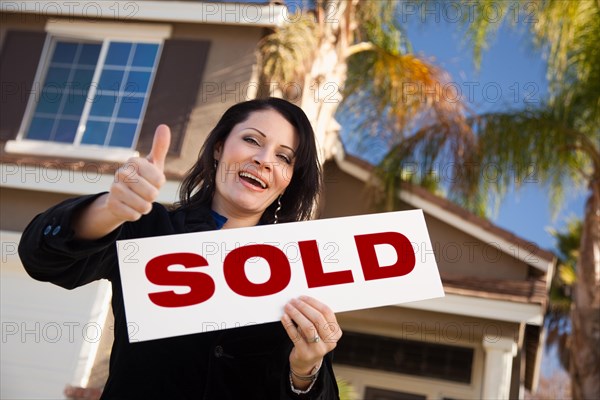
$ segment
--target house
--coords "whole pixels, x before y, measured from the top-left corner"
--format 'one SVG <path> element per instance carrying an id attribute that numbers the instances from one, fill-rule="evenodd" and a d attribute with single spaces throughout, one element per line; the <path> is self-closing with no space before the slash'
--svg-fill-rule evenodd
<path id="1" fill-rule="evenodd" d="M 1 364 L 2 398 L 60 397 L 65 385 L 101 387 L 106 371 L 106 358 L 111 339 L 110 289 L 106 282 L 98 282 L 69 292 L 31 279 L 25 273 L 16 254 L 20 233 L 34 215 L 69 197 L 108 189 L 117 166 L 131 156 L 147 154 L 156 124 L 169 123 L 174 137 L 166 165 L 167 182 L 158 201 L 174 202 L 181 177 L 194 162 L 205 137 L 225 109 L 235 103 L 256 96 L 255 47 L 261 37 L 287 19 L 287 9 L 283 5 L 267 4 L 152 1 L 124 2 L 94 2 L 8 1 L 0 3 L 0 164 L 2 175 L 0 221 L 2 260 L 0 272 L 2 339 Z M 399 193 L 402 208 L 423 208 L 434 247 L 418 249 L 422 255 L 436 255 L 447 297 L 427 301 L 339 314 L 345 334 L 336 353 L 336 373 L 351 383 L 361 398 L 396 399 L 522 398 L 524 388 L 534 389 L 539 372 L 547 291 L 554 263 L 552 254 L 462 210 L 457 206 L 416 187 Z M 345 153 L 339 139 L 329 151 L 334 156 L 324 163 L 325 192 L 322 218 L 375 212 L 366 199 L 365 182 L 369 179 L 371 166 Z"/>

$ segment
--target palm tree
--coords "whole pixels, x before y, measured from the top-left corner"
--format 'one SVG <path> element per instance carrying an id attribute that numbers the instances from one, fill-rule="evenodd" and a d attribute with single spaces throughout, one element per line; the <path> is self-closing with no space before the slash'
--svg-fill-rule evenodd
<path id="1" fill-rule="evenodd" d="M 258 47 L 259 71 L 259 96 L 277 95 L 299 103 L 311 121 L 316 133 L 324 161 L 331 156 L 331 140 L 336 129 L 334 115 L 344 98 L 348 108 L 357 107 L 366 112 L 362 114 L 363 127 L 368 125 L 372 132 L 380 132 L 391 127 L 396 131 L 408 132 L 414 125 L 425 119 L 431 119 L 456 131 L 467 128 L 462 102 L 439 101 L 443 96 L 440 89 L 451 79 L 441 69 L 412 53 L 410 44 L 396 18 L 397 0 L 317 0 L 288 18 L 289 22 L 264 38 Z"/>
<path id="2" fill-rule="evenodd" d="M 373 133 L 394 135 L 396 144 L 379 166 L 379 176 L 392 202 L 403 179 L 405 163 L 417 161 L 425 172 L 440 162 L 453 163 L 456 173 L 447 191 L 452 199 L 481 215 L 486 215 L 490 199 L 498 201 L 510 187 L 518 187 L 533 175 L 541 183 L 549 186 L 553 205 L 560 204 L 562 191 L 571 185 L 586 185 L 589 191 L 584 218 L 571 317 L 572 341 L 570 368 L 574 398 L 600 398 L 600 269 L 600 52 L 600 3 L 596 0 L 565 1 L 557 0 L 491 0 L 467 1 L 469 37 L 473 40 L 476 60 L 480 57 L 489 37 L 502 24 L 502 18 L 492 20 L 485 15 L 490 6 L 498 9 L 500 16 L 514 15 L 511 10 L 535 10 L 530 27 L 536 44 L 547 51 L 551 96 L 536 107 L 482 115 L 466 118 L 463 104 L 446 101 L 440 90 L 448 80 L 447 75 L 429 62 L 412 54 L 410 44 L 396 18 L 395 8 L 399 2 L 388 0 L 320 0 L 312 2 L 311 12 L 302 11 L 291 18 L 290 22 L 266 37 L 259 47 L 261 95 L 275 93 L 300 102 L 314 126 L 325 158 L 329 156 L 330 133 L 335 130 L 333 117 L 343 98 L 347 108 L 359 114 L 359 122 Z M 486 179 L 485 169 L 491 166 L 504 172 L 499 180 Z M 422 174 L 423 183 L 427 184 L 428 174 Z"/>
<path id="3" fill-rule="evenodd" d="M 401 167 L 406 161 L 419 160 L 427 171 L 437 161 L 453 162 L 461 166 L 469 166 L 455 175 L 448 191 L 455 200 L 477 212 L 484 213 L 490 200 L 498 200 L 510 187 L 518 188 L 532 173 L 538 181 L 550 188 L 551 200 L 555 207 L 561 202 L 563 189 L 584 184 L 588 191 L 580 242 L 570 317 L 572 328 L 570 342 L 569 371 L 572 381 L 572 392 L 575 399 L 600 398 L 600 272 L 600 45 L 600 2 L 593 0 L 570 1 L 552 0 L 531 2 L 482 0 L 478 2 L 468 2 L 471 9 L 468 31 L 478 59 L 490 34 L 497 30 L 502 21 L 486 19 L 485 10 L 493 3 L 503 16 L 511 15 L 508 10 L 525 10 L 524 4 L 535 4 L 535 22 L 530 27 L 535 41 L 548 55 L 549 98 L 536 107 L 485 114 L 466 118 L 473 134 L 447 136 L 448 127 L 435 123 L 422 127 L 391 150 L 380 166 L 380 176 L 389 188 L 401 181 Z M 504 173 L 500 179 L 486 180 L 485 168 L 491 166 Z M 465 149 L 462 153 L 448 150 L 454 148 Z"/>
<path id="4" fill-rule="evenodd" d="M 560 362 L 564 369 L 568 371 L 570 360 L 570 337 L 571 327 L 569 315 L 571 309 L 573 288 L 576 278 L 576 266 L 579 255 L 578 249 L 581 241 L 582 221 L 578 219 L 570 219 L 562 232 L 552 229 L 550 233 L 555 237 L 558 256 L 558 273 L 553 276 L 550 289 L 550 298 L 546 318 L 548 329 L 546 341 L 546 347 L 556 346 Z"/>

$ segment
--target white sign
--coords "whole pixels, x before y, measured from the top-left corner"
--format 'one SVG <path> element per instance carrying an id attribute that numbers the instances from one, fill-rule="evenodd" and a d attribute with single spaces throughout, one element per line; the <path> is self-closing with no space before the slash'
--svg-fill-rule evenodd
<path id="1" fill-rule="evenodd" d="M 291 299 L 300 295 L 309 295 L 328 305 L 336 313 L 445 296 L 422 211 L 414 210 L 368 215 L 174 235 L 118 241 L 117 246 L 127 321 L 130 328 L 130 341 L 141 341 L 277 321 L 282 317 L 284 305 Z"/>

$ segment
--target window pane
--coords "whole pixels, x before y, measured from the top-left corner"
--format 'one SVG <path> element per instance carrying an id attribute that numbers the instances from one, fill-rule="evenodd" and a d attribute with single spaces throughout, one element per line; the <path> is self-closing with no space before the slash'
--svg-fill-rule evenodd
<path id="1" fill-rule="evenodd" d="M 94 70 L 92 69 L 78 69 L 74 71 L 74 76 L 72 82 L 72 88 L 78 89 L 89 90 L 90 84 L 92 81 Z"/>
<path id="2" fill-rule="evenodd" d="M 120 89 L 124 73 L 124 71 L 120 70 L 109 70 L 105 69 L 102 73 L 100 79 L 98 87 L 99 90 L 104 91 L 106 90 L 117 91 Z M 102 94 L 101 92 L 98 94 Z"/>
<path id="3" fill-rule="evenodd" d="M 158 49 L 158 44 L 137 44 L 132 64 L 133 66 L 152 67 L 154 63 Z"/>
<path id="4" fill-rule="evenodd" d="M 130 93 L 134 92 L 139 93 L 144 93 L 147 91 L 151 73 L 149 72 L 143 72 L 131 71 L 128 76 L 124 90 L 126 93 Z"/>
<path id="5" fill-rule="evenodd" d="M 130 148 L 132 145 L 135 133 L 138 124 L 118 123 L 114 125 L 114 127 L 109 144 L 110 146 L 125 147 Z"/>
<path id="6" fill-rule="evenodd" d="M 110 44 L 105 63 L 107 65 L 126 65 L 127 63 L 132 46 L 132 43 L 116 42 Z"/>
<path id="7" fill-rule="evenodd" d="M 38 140 L 49 140 L 52 130 L 54 119 L 50 118 L 35 117 L 33 118 L 26 136 L 27 139 Z"/>
<path id="8" fill-rule="evenodd" d="M 86 144 L 105 145 L 104 144 L 109 127 L 109 122 L 88 121 L 81 143 Z"/>
<path id="9" fill-rule="evenodd" d="M 36 108 L 35 114 L 42 113 L 55 114 L 58 112 L 61 102 L 62 97 L 62 93 L 52 89 L 47 89 L 43 89 Z"/>
<path id="10" fill-rule="evenodd" d="M 72 91 L 66 94 L 65 102 L 63 110 L 63 115 L 67 115 L 76 117 L 80 116 L 86 101 L 87 96 L 86 92 L 78 91 L 74 92 Z"/>
<path id="11" fill-rule="evenodd" d="M 67 143 L 72 143 L 75 137 L 79 123 L 79 120 L 73 120 L 61 119 L 58 124 L 54 139 L 54 141 L 58 142 Z"/>
<path id="12" fill-rule="evenodd" d="M 97 63 L 99 55 L 101 48 L 101 44 L 83 44 L 78 62 L 78 64 L 83 65 L 91 66 L 95 67 Z"/>
<path id="13" fill-rule="evenodd" d="M 57 42 L 52 60 L 53 63 L 73 63 L 78 46 L 78 43 L 65 42 Z"/>
<path id="14" fill-rule="evenodd" d="M 110 95 L 106 96 L 96 96 L 94 100 L 94 104 L 92 106 L 91 110 L 90 115 L 94 116 L 98 116 L 111 117 L 116 103 L 114 95 Z"/>
<path id="15" fill-rule="evenodd" d="M 48 70 L 44 84 L 45 87 L 64 88 L 67 84 L 70 71 L 70 68 L 56 67 L 52 67 L 48 69 Z"/>
<path id="16" fill-rule="evenodd" d="M 124 97 L 122 101 L 118 114 L 118 118 L 131 118 L 136 119 L 140 116 L 142 105 L 143 107 L 144 98 L 138 97 Z"/>

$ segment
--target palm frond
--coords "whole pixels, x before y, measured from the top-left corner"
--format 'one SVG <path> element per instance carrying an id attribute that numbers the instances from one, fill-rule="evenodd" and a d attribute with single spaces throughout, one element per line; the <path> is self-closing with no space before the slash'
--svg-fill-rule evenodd
<path id="1" fill-rule="evenodd" d="M 416 126 L 422 125 L 427 121 L 435 121 L 440 124 L 453 125 L 465 128 L 465 116 L 463 103 L 448 95 L 447 90 L 450 79 L 446 73 L 427 61 L 412 54 L 393 54 L 378 46 L 374 46 L 369 50 L 352 55 L 348 62 L 348 75 L 344 89 L 345 106 L 362 114 L 368 108 L 374 110 L 374 119 L 367 122 L 377 122 L 370 125 L 372 132 L 382 127 L 392 127 L 399 140 Z"/>
<path id="2" fill-rule="evenodd" d="M 396 12 L 399 2 L 395 0 L 366 0 L 359 3 L 357 9 L 357 16 L 361 23 L 356 33 L 356 40 L 359 42 L 365 42 L 372 43 L 391 54 L 403 54 L 412 52 L 412 47 L 403 26 L 399 22 Z"/>
<path id="3" fill-rule="evenodd" d="M 488 48 L 492 38 L 507 19 L 513 22 L 517 19 L 509 17 L 514 16 L 514 10 L 522 10 L 521 4 L 525 1 L 515 0 L 505 0 L 501 1 L 495 0 L 479 0 L 474 2 L 469 0 L 462 0 L 461 2 L 464 9 L 469 11 L 462 14 L 462 21 L 467 27 L 467 38 L 471 41 L 473 48 L 473 56 L 476 67 L 480 66 L 483 52 Z"/>
<path id="4" fill-rule="evenodd" d="M 574 129 L 575 118 L 565 120 L 563 115 L 547 104 L 541 104 L 538 108 L 486 114 L 467 119 L 470 130 L 460 128 L 453 124 L 435 124 L 423 127 L 391 149 L 378 168 L 380 179 L 388 184 L 398 185 L 401 180 L 401 172 L 405 163 L 418 163 L 424 171 L 435 169 L 449 171 L 443 174 L 450 199 L 480 215 L 489 213 L 488 204 L 497 204 L 509 188 L 518 188 L 526 184 L 540 184 L 549 186 L 554 206 L 558 205 L 562 197 L 562 189 L 568 181 L 583 185 L 587 182 L 599 155 L 598 145 L 594 145 L 584 133 Z"/>
<path id="5" fill-rule="evenodd" d="M 258 46 L 260 73 L 263 81 L 270 83 L 276 83 L 282 86 L 295 82 L 303 84 L 303 77 L 306 73 L 313 58 L 319 37 L 318 26 L 313 18 L 299 11 L 291 17 L 287 23 L 262 39 Z"/>
<path id="6" fill-rule="evenodd" d="M 507 0 L 503 1 L 491 0 L 481 0 L 477 1 L 463 0 L 463 6 L 470 11 L 463 14 L 463 21 L 467 26 L 467 37 L 473 45 L 475 65 L 480 66 L 482 52 L 488 47 L 492 37 L 505 22 L 514 25 L 520 20 L 531 25 L 531 30 L 534 36 L 534 44 L 545 50 L 548 61 L 547 77 L 550 83 L 550 91 L 553 96 L 567 89 L 571 90 L 574 83 L 590 83 L 595 86 L 589 93 L 595 93 L 594 98 L 598 99 L 600 80 L 600 52 L 597 44 L 600 42 L 600 3 L 596 0 L 579 0 L 575 1 L 555 0 Z"/>

